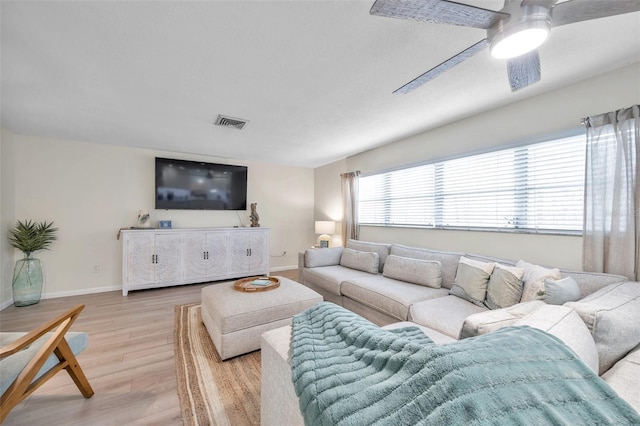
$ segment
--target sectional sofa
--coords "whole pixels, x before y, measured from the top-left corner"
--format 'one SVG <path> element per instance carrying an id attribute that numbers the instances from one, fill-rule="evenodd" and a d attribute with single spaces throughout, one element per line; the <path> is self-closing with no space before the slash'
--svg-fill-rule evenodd
<path id="1" fill-rule="evenodd" d="M 299 281 L 322 295 L 325 301 L 333 302 L 363 316 L 375 324 L 391 328 L 415 324 L 436 343 L 444 344 L 514 325 L 528 325 L 545 330 L 559 338 L 571 348 L 585 364 L 597 373 L 636 410 L 640 412 L 640 283 L 630 281 L 623 276 L 548 268 L 523 261 L 500 259 L 469 253 L 446 252 L 416 247 L 349 240 L 345 248 L 311 249 L 299 254 Z M 295 416 L 295 403 L 288 414 L 281 398 L 296 400 L 287 375 L 289 337 L 285 328 L 263 335 L 263 425 L 274 424 L 285 416 Z"/>

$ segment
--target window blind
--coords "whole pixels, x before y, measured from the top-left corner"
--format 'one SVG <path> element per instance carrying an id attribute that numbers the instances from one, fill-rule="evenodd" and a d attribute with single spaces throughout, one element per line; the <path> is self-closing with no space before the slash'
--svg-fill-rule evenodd
<path id="1" fill-rule="evenodd" d="M 529 232 L 576 233 L 582 232 L 585 153 L 585 136 L 576 136 L 427 164 L 361 177 L 359 196 L 359 222 L 365 225 L 403 226 L 523 231 Z"/>

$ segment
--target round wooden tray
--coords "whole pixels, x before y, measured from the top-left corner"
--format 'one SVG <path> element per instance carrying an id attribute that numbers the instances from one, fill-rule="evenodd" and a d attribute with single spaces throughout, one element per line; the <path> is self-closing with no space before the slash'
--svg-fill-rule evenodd
<path id="1" fill-rule="evenodd" d="M 256 276 L 252 277 L 249 277 L 238 280 L 234 284 L 234 289 L 238 291 L 245 292 L 259 292 L 272 290 L 280 286 L 280 280 L 275 277 Z M 255 280 L 269 280 L 270 283 L 263 285 L 256 285 L 251 283 Z"/>

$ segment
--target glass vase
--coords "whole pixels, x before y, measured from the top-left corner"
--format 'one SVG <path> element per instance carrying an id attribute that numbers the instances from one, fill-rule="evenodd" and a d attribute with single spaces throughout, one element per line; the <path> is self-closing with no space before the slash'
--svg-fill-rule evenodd
<path id="1" fill-rule="evenodd" d="M 32 257 L 32 253 L 27 253 L 24 258 L 17 261 L 15 265 L 12 285 L 14 305 L 17 307 L 26 306 L 39 303 L 41 297 L 43 282 L 43 276 L 41 263 L 39 259 Z"/>

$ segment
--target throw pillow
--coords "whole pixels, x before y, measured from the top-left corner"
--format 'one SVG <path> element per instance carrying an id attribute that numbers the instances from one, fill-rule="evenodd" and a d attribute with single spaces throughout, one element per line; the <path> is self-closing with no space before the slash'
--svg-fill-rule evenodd
<path id="1" fill-rule="evenodd" d="M 538 299 L 537 298 L 538 291 L 544 291 L 544 280 L 547 278 L 557 280 L 561 279 L 560 271 L 556 268 L 552 269 L 545 268 L 540 266 L 528 263 L 522 260 L 518 260 L 516 267 L 524 269 L 524 273 L 523 277 L 524 285 L 523 293 L 520 301 L 524 302 Z"/>
<path id="2" fill-rule="evenodd" d="M 389 255 L 386 260 L 383 270 L 383 276 L 411 283 L 434 288 L 440 288 L 442 279 L 442 270 L 440 261 L 429 261 L 402 257 L 393 255 Z"/>
<path id="3" fill-rule="evenodd" d="M 340 265 L 349 268 L 364 271 L 373 274 L 377 274 L 378 272 L 379 258 L 377 253 L 371 252 L 363 252 L 346 248 L 343 251 L 340 261 Z"/>
<path id="4" fill-rule="evenodd" d="M 490 277 L 495 265 L 494 263 L 486 263 L 473 260 L 462 256 L 458 264 L 455 281 L 449 293 L 450 294 L 459 297 L 479 306 L 484 306 L 484 302 L 486 295 L 487 288 Z"/>
<path id="5" fill-rule="evenodd" d="M 562 305 L 567 302 L 576 301 L 580 299 L 580 290 L 577 283 L 573 277 L 567 277 L 560 280 L 544 279 L 544 302 L 553 305 Z"/>
<path id="6" fill-rule="evenodd" d="M 496 263 L 495 268 L 492 273 L 488 284 L 485 305 L 490 309 L 500 309 L 512 306 L 520 302 L 524 285 L 521 279 L 524 273 L 524 269 L 515 267 L 506 266 Z"/>

